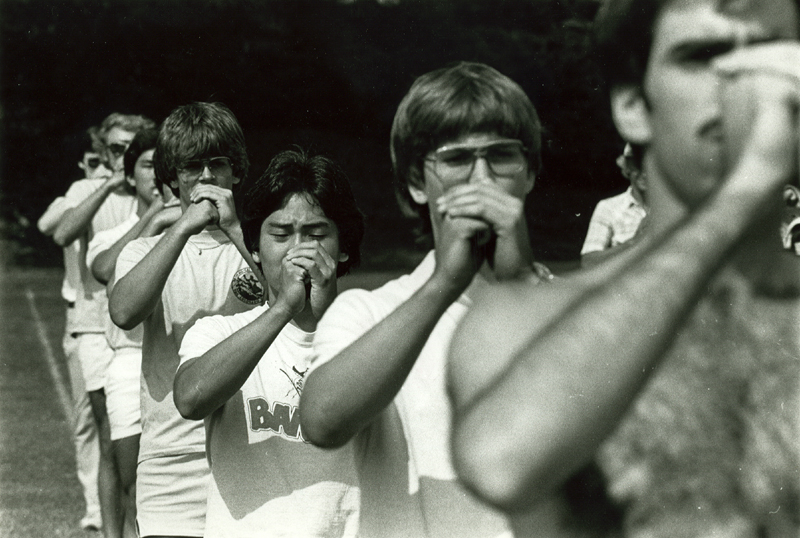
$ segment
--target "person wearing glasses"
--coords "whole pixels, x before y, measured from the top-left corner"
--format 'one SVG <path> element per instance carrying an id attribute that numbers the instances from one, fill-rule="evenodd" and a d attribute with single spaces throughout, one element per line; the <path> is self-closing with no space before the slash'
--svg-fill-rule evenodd
<path id="1" fill-rule="evenodd" d="M 419 217 L 422 230 L 433 237 L 433 248 L 414 271 L 373 291 L 349 290 L 340 294 L 320 321 L 315 338 L 315 358 L 305 384 L 300 406 L 302 431 L 307 440 L 321 447 L 340 447 L 353 440 L 362 484 L 362 536 L 492 537 L 509 532 L 503 515 L 476 500 L 458 483 L 450 458 L 449 439 L 451 410 L 444 385 L 446 351 L 456 325 L 469 308 L 474 294 L 496 280 L 525 280 L 532 285 L 550 277 L 549 271 L 533 262 L 523 206 L 540 166 L 540 122 L 531 101 L 517 84 L 488 65 L 461 63 L 419 76 L 399 106 L 391 131 L 391 153 L 399 198 L 407 210 Z"/>
<path id="2" fill-rule="evenodd" d="M 63 211 L 53 232 L 53 241 L 65 248 L 76 248 L 80 286 L 75 300 L 74 323 L 70 328 L 73 346 L 81 364 L 86 389 L 99 436 L 100 452 L 98 475 L 98 487 L 103 531 L 106 537 L 119 536 L 121 521 L 114 501 L 117 497 L 118 479 L 114 471 L 104 393 L 107 369 L 112 354 L 105 337 L 105 321 L 108 316 L 106 287 L 94 278 L 86 263 L 86 254 L 89 241 L 98 233 L 116 226 L 125 220 L 136 210 L 136 199 L 127 183 L 116 156 L 121 144 L 126 148 L 138 131 L 156 126 L 153 121 L 142 116 L 112 113 L 101 123 L 98 133 L 102 146 L 100 153 L 105 157 L 105 163 L 111 172 L 109 177 L 81 180 L 72 184 L 64 196 Z"/>
<path id="3" fill-rule="evenodd" d="M 80 242 L 76 241 L 63 248 L 64 264 L 64 276 L 61 293 L 66 305 L 66 317 L 65 330 L 62 345 L 67 364 L 73 401 L 72 417 L 73 435 L 75 450 L 77 475 L 82 487 L 85 504 L 85 514 L 79 523 L 83 529 L 100 529 L 102 525 L 98 495 L 99 442 L 79 358 L 76 353 L 75 338 L 73 328 L 77 322 L 75 311 L 75 302 L 81 286 L 79 263 Z M 111 173 L 102 162 L 100 155 L 103 151 L 103 144 L 99 137 L 99 127 L 94 126 L 85 131 L 83 143 L 88 144 L 78 165 L 87 180 L 106 180 Z M 50 204 L 37 222 L 38 229 L 44 234 L 51 237 L 68 207 L 64 196 L 59 196 Z"/>
<path id="4" fill-rule="evenodd" d="M 161 125 L 154 156 L 156 179 L 169 186 L 180 202 L 181 216 L 161 235 L 134 239 L 124 247 L 117 259 L 114 285 L 109 301 L 110 318 L 119 327 L 127 331 L 143 323 L 141 394 L 141 432 L 136 484 L 138 532 L 141 537 L 200 537 L 204 535 L 206 507 L 210 473 L 205 450 L 205 433 L 203 423 L 182 418 L 173 401 L 173 380 L 179 364 L 179 351 L 183 337 L 197 319 L 213 314 L 230 315 L 246 311 L 261 303 L 263 291 L 251 268 L 252 260 L 244 247 L 241 228 L 235 211 L 233 190 L 246 176 L 249 164 L 242 130 L 233 113 L 220 103 L 193 103 L 176 108 Z"/>
<path id="5" fill-rule="evenodd" d="M 108 316 L 106 338 L 114 354 L 109 365 L 104 389 L 115 472 L 119 479 L 117 507 L 122 513 L 122 536 L 135 538 L 135 480 L 141 429 L 139 389 L 140 385 L 142 328 L 139 326 L 130 331 L 123 331 L 114 325 Z M 95 235 L 88 247 L 87 263 L 96 279 L 107 286 L 109 293 L 113 286 L 112 278 L 118 254 L 126 244 L 137 237 L 156 235 L 180 217 L 180 208 L 173 203 L 171 190 L 156 185 L 153 164 L 153 154 L 158 132 L 154 129 L 146 129 L 136 134 L 124 156 L 125 173 L 128 183 L 135 189 L 137 201 L 136 212 L 118 226 Z"/>

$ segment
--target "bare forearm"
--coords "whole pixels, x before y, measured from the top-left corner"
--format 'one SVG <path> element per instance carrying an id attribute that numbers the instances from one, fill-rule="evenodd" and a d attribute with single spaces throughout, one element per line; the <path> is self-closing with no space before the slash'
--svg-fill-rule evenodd
<path id="1" fill-rule="evenodd" d="M 113 323 L 126 330 L 130 330 L 143 321 L 153 310 L 157 304 L 167 279 L 190 235 L 178 227 L 171 227 L 155 246 L 141 261 L 116 283 L 109 299 L 109 310 Z"/>
<path id="2" fill-rule="evenodd" d="M 62 247 L 68 245 L 85 233 L 98 210 L 112 190 L 108 183 L 104 183 L 88 197 L 76 207 L 71 208 L 66 211 L 57 226 L 53 235 L 54 241 Z"/>
<path id="3" fill-rule="evenodd" d="M 402 386 L 424 345 L 439 319 L 458 295 L 445 292 L 437 282 L 431 280 L 401 306 L 330 361 L 310 374 L 303 392 L 301 405 L 303 434 L 314 444 L 328 447 L 341 446 L 362 429 L 392 401 Z"/>
<path id="4" fill-rule="evenodd" d="M 37 222 L 37 226 L 41 233 L 48 236 L 52 236 L 65 212 L 67 211 L 66 202 L 62 196 L 53 201 Z"/>
<path id="5" fill-rule="evenodd" d="M 280 332 L 291 319 L 291 312 L 277 308 L 270 308 L 257 319 L 218 344 L 200 357 L 189 360 L 180 366 L 174 380 L 174 398 L 176 406 L 183 417 L 188 419 L 199 420 L 204 418 L 226 403 L 240 389 Z"/>
<path id="6" fill-rule="evenodd" d="M 601 282 L 576 295 L 548 325 L 531 337 L 492 384 L 457 413 L 454 438 L 455 461 L 463 479 L 486 500 L 507 510 L 527 509 L 591 459 L 600 443 L 612 432 L 658 364 L 705 287 L 739 242 L 754 214 L 733 210 L 733 203 L 709 207 L 661 239 L 642 246 L 632 258 Z M 506 412 L 511 404 L 515 413 Z"/>
<path id="7" fill-rule="evenodd" d="M 111 247 L 97 255 L 91 267 L 91 270 L 95 278 L 101 283 L 106 284 L 113 278 L 117 259 L 123 248 L 131 241 L 141 236 L 143 230 L 148 222 L 144 219 L 140 219 L 124 236 L 114 243 Z"/>

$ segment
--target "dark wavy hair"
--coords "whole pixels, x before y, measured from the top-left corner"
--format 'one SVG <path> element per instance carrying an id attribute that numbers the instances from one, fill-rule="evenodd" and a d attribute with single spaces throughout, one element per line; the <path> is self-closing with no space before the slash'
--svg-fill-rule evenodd
<path id="1" fill-rule="evenodd" d="M 348 255 L 348 259 L 338 264 L 337 277 L 342 276 L 360 263 L 360 247 L 364 232 L 363 216 L 356 204 L 348 178 L 342 169 L 333 161 L 323 156 L 310 157 L 303 149 L 280 152 L 273 158 L 265 172 L 247 191 L 240 208 L 240 221 L 246 247 L 251 252 L 258 251 L 262 224 L 269 215 L 283 207 L 293 194 L 306 194 L 321 208 L 327 218 L 333 221 L 338 228 L 340 251 Z"/>
<path id="2" fill-rule="evenodd" d="M 156 147 L 158 132 L 155 128 L 151 128 L 140 131 L 135 135 L 124 155 L 124 169 L 126 177 L 133 177 L 134 173 L 135 165 L 140 156 L 145 152 Z"/>
<path id="3" fill-rule="evenodd" d="M 177 170 L 189 160 L 217 156 L 225 156 L 231 160 L 234 176 L 240 179 L 239 185 L 245 180 L 249 169 L 249 164 L 243 132 L 236 118 L 230 109 L 222 103 L 212 103 L 196 102 L 176 108 L 163 123 L 159 132 L 154 159 L 156 179 L 159 189 L 165 184 L 170 187 L 175 195 L 179 196 L 178 187 L 172 188 L 172 183 L 177 181 Z M 236 192 L 237 184 L 233 185 Z"/>
<path id="4" fill-rule="evenodd" d="M 538 175 L 541 165 L 541 125 L 536 111 L 529 98 L 518 84 L 493 68 L 481 63 L 461 62 L 425 74 L 416 79 L 397 109 L 391 132 L 391 155 L 394 172 L 396 195 L 404 214 L 421 218 L 419 233 L 424 236 L 430 233 L 431 226 L 427 206 L 415 203 L 408 192 L 408 185 L 422 187 L 424 181 L 423 168 L 425 156 L 442 144 L 468 134 L 485 132 L 520 140 L 527 149 L 530 170 Z"/>

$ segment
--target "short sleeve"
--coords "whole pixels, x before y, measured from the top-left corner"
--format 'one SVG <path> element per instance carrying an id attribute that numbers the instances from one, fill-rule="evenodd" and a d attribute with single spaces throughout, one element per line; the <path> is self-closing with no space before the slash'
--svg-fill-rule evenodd
<path id="1" fill-rule="evenodd" d="M 87 250 L 86 259 L 87 267 L 91 268 L 95 260 L 99 254 L 112 247 L 119 239 L 125 235 L 130 228 L 125 226 L 120 226 L 112 229 L 100 232 L 94 236 L 90 242 Z"/>
<path id="2" fill-rule="evenodd" d="M 224 322 L 225 317 L 218 315 L 202 318 L 196 321 L 194 325 L 187 331 L 182 340 L 179 352 L 180 365 L 187 361 L 201 356 L 233 333 Z"/>
<path id="3" fill-rule="evenodd" d="M 147 254 L 152 248 L 155 243 L 154 239 L 157 240 L 161 236 L 154 236 L 156 237 L 140 238 L 130 241 L 123 249 L 118 257 L 115 269 L 114 280 L 117 282 L 135 267 Z"/>
<path id="4" fill-rule="evenodd" d="M 329 361 L 380 321 L 385 316 L 377 311 L 377 299 L 374 293 L 360 289 L 346 290 L 337 297 L 328 309 L 318 324 L 314 340 L 310 371 Z"/>
<path id="5" fill-rule="evenodd" d="M 100 185 L 102 183 L 95 180 L 80 180 L 73 183 L 69 188 L 64 196 L 64 209 L 70 209 L 79 205 L 95 191 Z"/>
<path id="6" fill-rule="evenodd" d="M 65 196 L 59 196 L 49 205 L 37 222 L 37 226 L 40 232 L 44 233 L 46 235 L 52 235 L 55 228 L 68 208 L 66 201 Z"/>

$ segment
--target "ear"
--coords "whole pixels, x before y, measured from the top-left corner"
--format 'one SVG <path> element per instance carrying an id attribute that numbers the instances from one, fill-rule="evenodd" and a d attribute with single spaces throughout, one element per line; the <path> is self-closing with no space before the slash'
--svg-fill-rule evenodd
<path id="1" fill-rule="evenodd" d="M 127 182 L 131 187 L 135 189 L 136 185 L 136 182 L 134 178 L 129 176 L 126 176 L 126 180 Z"/>
<path id="2" fill-rule="evenodd" d="M 348 260 L 349 259 L 349 255 L 347 253 L 341 252 L 340 251 L 338 258 L 338 262 L 344 262 Z"/>
<path id="3" fill-rule="evenodd" d="M 179 186 L 177 180 L 171 180 L 169 183 L 170 188 L 174 190 L 179 190 Z"/>
<path id="4" fill-rule="evenodd" d="M 413 201 L 418 204 L 423 205 L 427 204 L 428 200 L 427 194 L 422 187 L 417 186 L 420 185 L 424 186 L 424 177 L 419 177 L 421 171 L 413 167 L 409 171 L 409 176 L 407 184 L 407 188 Z"/>
<path id="5" fill-rule="evenodd" d="M 428 200 L 427 193 L 423 190 L 413 185 L 409 184 L 408 189 L 412 199 L 418 204 L 422 205 L 427 204 Z"/>
<path id="6" fill-rule="evenodd" d="M 251 254 L 252 258 L 255 263 L 259 264 L 261 263 L 260 259 L 260 255 L 258 251 L 253 251 Z"/>
<path id="7" fill-rule="evenodd" d="M 234 184 L 238 184 L 240 182 L 240 178 L 236 177 L 238 176 L 233 176 L 233 180 L 232 183 Z"/>
<path id="8" fill-rule="evenodd" d="M 524 187 L 524 191 L 526 196 L 531 192 L 533 188 L 535 183 L 536 175 L 534 171 L 529 171 L 527 177 L 526 183 Z"/>
<path id="9" fill-rule="evenodd" d="M 612 114 L 615 125 L 622 138 L 629 142 L 646 145 L 651 141 L 652 131 L 649 116 L 649 109 L 644 95 L 640 85 L 622 85 L 613 87 L 610 93 Z"/>

